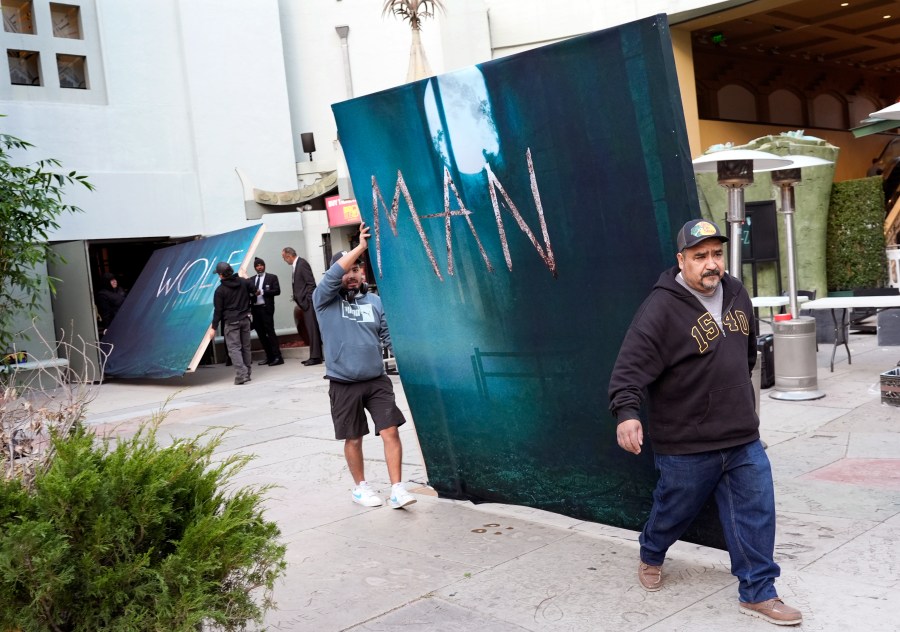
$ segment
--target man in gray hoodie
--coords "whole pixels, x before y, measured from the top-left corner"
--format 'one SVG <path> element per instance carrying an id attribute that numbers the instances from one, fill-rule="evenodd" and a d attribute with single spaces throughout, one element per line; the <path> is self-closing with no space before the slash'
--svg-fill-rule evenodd
<path id="1" fill-rule="evenodd" d="M 383 349 L 390 348 L 391 342 L 380 297 L 369 292 L 360 263 L 360 258 L 367 248 L 369 228 L 361 223 L 358 245 L 350 251 L 335 254 L 327 271 L 313 293 L 313 302 L 324 344 L 326 371 L 326 379 L 330 380 L 329 394 L 336 439 L 344 441 L 344 455 L 355 484 L 352 494 L 353 501 L 369 508 L 384 504 L 365 479 L 362 440 L 369 431 L 365 410 L 369 411 L 375 427 L 375 434 L 382 438 L 388 471 L 392 487 L 388 502 L 392 508 L 399 509 L 417 502 L 404 487 L 401 474 L 402 447 L 398 429 L 406 420 L 396 404 L 391 380 L 386 376 L 383 359 Z"/>

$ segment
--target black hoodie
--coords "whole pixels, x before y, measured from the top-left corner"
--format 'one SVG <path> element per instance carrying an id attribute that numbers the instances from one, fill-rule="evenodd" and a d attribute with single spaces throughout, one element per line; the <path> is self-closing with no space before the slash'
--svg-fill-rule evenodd
<path id="1" fill-rule="evenodd" d="M 214 312 L 212 324 L 212 329 L 218 329 L 220 321 L 227 323 L 234 323 L 250 314 L 250 299 L 251 293 L 256 293 L 252 283 L 236 275 L 226 278 L 221 280 L 220 286 L 216 288 L 214 295 Z"/>
<path id="2" fill-rule="evenodd" d="M 673 455 L 689 454 L 738 446 L 759 438 L 759 421 L 755 411 L 755 396 L 750 377 L 756 358 L 756 329 L 752 305 L 744 286 L 727 273 L 722 279 L 723 299 L 721 329 L 693 295 L 676 280 L 679 270 L 676 266 L 662 273 L 654 288 L 637 312 L 625 336 L 609 384 L 610 408 L 618 423 L 630 419 L 637 419 L 646 393 L 647 407 L 647 432 L 657 453 Z"/>
<path id="3" fill-rule="evenodd" d="M 97 292 L 95 303 L 101 319 L 100 327 L 101 331 L 109 327 L 124 302 L 126 295 L 125 291 L 120 287 L 112 288 L 111 281 L 117 279 L 112 273 L 105 273 L 102 277 L 101 289 Z"/>

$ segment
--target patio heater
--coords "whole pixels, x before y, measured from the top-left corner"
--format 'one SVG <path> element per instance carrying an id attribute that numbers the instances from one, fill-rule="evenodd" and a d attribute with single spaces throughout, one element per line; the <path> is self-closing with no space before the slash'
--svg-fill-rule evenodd
<path id="1" fill-rule="evenodd" d="M 716 172 L 718 183 L 728 190 L 728 206 L 726 218 L 728 225 L 729 243 L 729 254 L 728 269 L 732 276 L 742 280 L 742 270 L 741 253 L 743 224 L 745 219 L 744 188 L 752 184 L 754 171 L 766 171 L 790 166 L 790 161 L 769 153 L 756 150 L 735 149 L 725 149 L 701 156 L 692 161 L 696 173 Z M 759 411 L 759 404 L 761 377 L 761 363 L 758 358 L 751 375 L 755 396 L 757 414 Z"/>
<path id="2" fill-rule="evenodd" d="M 753 183 L 753 172 L 768 171 L 791 166 L 790 160 L 763 151 L 740 149 L 736 150 L 726 149 L 701 156 L 693 161 L 695 173 L 716 172 L 719 184 L 728 190 L 728 206 L 726 218 L 728 224 L 729 246 L 729 273 L 738 279 L 742 279 L 741 257 L 742 235 L 742 227 L 745 219 L 744 188 Z"/>
<path id="3" fill-rule="evenodd" d="M 798 307 L 795 244 L 793 221 L 795 206 L 795 185 L 802 180 L 801 168 L 831 164 L 830 161 L 810 156 L 786 156 L 792 163 L 789 167 L 771 171 L 772 183 L 780 189 L 781 201 L 780 212 L 784 221 L 787 256 L 788 292 L 790 319 L 773 321 L 775 383 L 773 392 L 768 395 L 774 399 L 788 401 L 804 401 L 822 398 L 826 395 L 817 389 L 816 334 L 816 320 L 809 316 L 800 316 Z"/>
<path id="4" fill-rule="evenodd" d="M 785 228 L 785 239 L 787 254 L 788 297 L 791 317 L 797 319 L 799 314 L 797 295 L 797 283 L 795 245 L 793 222 L 793 217 L 795 210 L 795 193 L 794 186 L 802 180 L 801 168 L 833 164 L 829 161 L 811 156 L 786 156 L 792 163 L 789 167 L 773 170 L 771 176 L 773 184 L 780 188 L 781 202 L 780 214 L 782 214 Z"/>

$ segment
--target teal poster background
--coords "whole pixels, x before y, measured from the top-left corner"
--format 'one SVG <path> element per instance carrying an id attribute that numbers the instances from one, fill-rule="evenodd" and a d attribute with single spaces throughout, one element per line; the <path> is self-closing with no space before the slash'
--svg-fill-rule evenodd
<path id="1" fill-rule="evenodd" d="M 236 272 L 252 254 L 251 247 L 261 227 L 257 225 L 173 246 L 155 251 L 139 276 L 103 339 L 103 348 L 111 349 L 104 372 L 111 376 L 162 378 L 184 375 L 200 345 L 209 344 L 204 338 L 212 322 L 214 292 L 220 281 L 214 269 L 219 260 L 229 262 Z"/>
<path id="2" fill-rule="evenodd" d="M 431 485 L 444 497 L 526 505 L 630 529 L 640 529 L 647 516 L 656 478 L 649 449 L 638 458 L 618 448 L 607 396 L 608 379 L 627 325 L 663 269 L 675 264 L 674 232 L 699 210 L 666 16 L 657 16 L 332 106 L 362 217 L 373 229 L 369 255 L 386 309 L 403 386 L 412 410 Z M 717 521 L 708 517 L 698 521 L 685 539 L 722 547 Z"/>

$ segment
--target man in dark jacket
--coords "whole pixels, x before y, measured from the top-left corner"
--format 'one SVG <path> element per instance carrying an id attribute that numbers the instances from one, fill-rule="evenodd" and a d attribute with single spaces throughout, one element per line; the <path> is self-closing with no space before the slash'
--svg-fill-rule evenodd
<path id="1" fill-rule="evenodd" d="M 231 266 L 225 262 L 219 262 L 215 268 L 221 283 L 216 289 L 214 295 L 214 310 L 212 329 L 214 333 L 220 323 L 224 323 L 224 335 L 226 347 L 236 372 L 234 383 L 240 385 L 250 381 L 251 367 L 250 337 L 251 321 L 250 298 L 256 289 L 245 280 L 235 275 Z"/>
<path id="2" fill-rule="evenodd" d="M 101 338 L 103 337 L 124 302 L 126 295 L 124 289 L 120 287 L 114 274 L 107 272 L 102 275 L 101 286 L 96 296 L 95 302 L 100 317 L 100 321 L 98 325 L 98 331 Z"/>
<path id="3" fill-rule="evenodd" d="M 759 437 L 759 426 L 750 374 L 756 360 L 756 333 L 750 297 L 738 279 L 724 272 L 723 242 L 729 241 L 713 223 L 694 219 L 683 226 L 677 236 L 677 266 L 663 272 L 653 290 L 637 312 L 624 339 L 609 383 L 610 409 L 617 420 L 617 441 L 621 448 L 639 455 L 645 435 L 639 414 L 646 395 L 647 427 L 659 476 L 650 516 L 640 536 L 639 584 L 647 591 L 658 591 L 663 585 L 662 566 L 668 549 L 693 521 L 710 495 L 714 494 L 731 560 L 732 573 L 739 579 L 739 611 L 779 625 L 797 625 L 803 620 L 800 612 L 780 601 L 773 584 L 781 569 L 774 561 L 775 507 L 771 467 Z"/>
<path id="4" fill-rule="evenodd" d="M 280 295 L 280 284 L 277 276 L 266 272 L 265 261 L 257 257 L 254 262 L 254 267 L 258 275 L 251 280 L 254 286 L 254 295 L 251 301 L 252 325 L 266 354 L 266 358 L 258 363 L 261 365 L 283 365 L 284 361 L 280 350 L 280 346 L 274 324 L 274 297 Z"/>
<path id="5" fill-rule="evenodd" d="M 300 258 L 292 247 L 285 247 L 282 251 L 282 259 L 292 267 L 292 299 L 295 304 L 295 322 L 297 323 L 298 333 L 302 336 L 300 321 L 304 323 L 308 339 L 309 351 L 309 358 L 301 363 L 308 366 L 322 364 L 322 345 L 319 327 L 315 311 L 312 304 L 312 295 L 317 286 L 309 263 L 304 259 Z"/>

